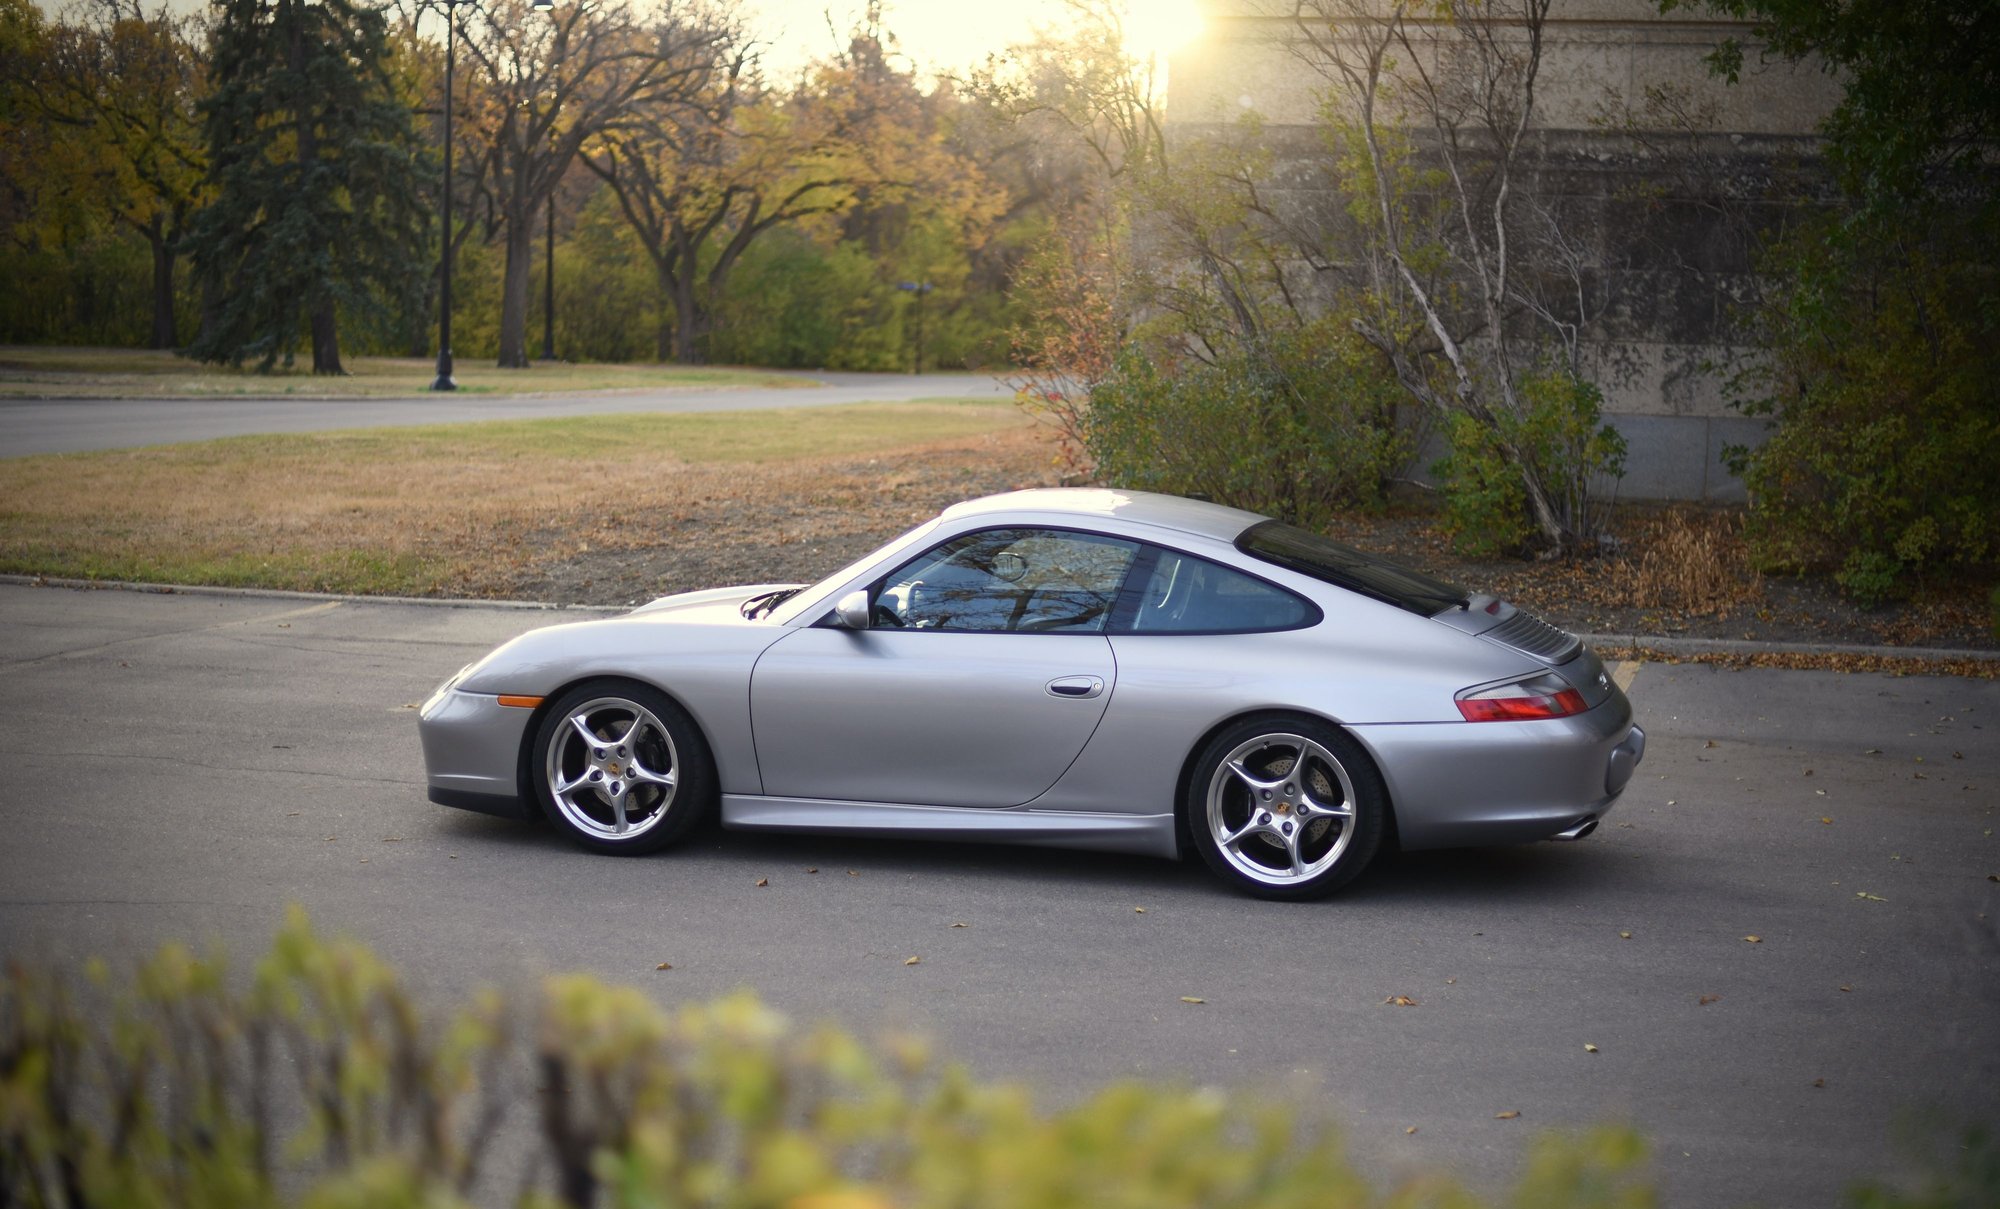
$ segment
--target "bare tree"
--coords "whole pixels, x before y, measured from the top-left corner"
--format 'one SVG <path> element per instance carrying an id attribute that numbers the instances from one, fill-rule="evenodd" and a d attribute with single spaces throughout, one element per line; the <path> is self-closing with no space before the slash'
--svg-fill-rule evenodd
<path id="1" fill-rule="evenodd" d="M 524 368 L 528 365 L 526 336 L 533 240 L 551 194 L 585 147 L 658 120 L 658 116 L 698 102 L 712 71 L 715 52 L 728 35 L 680 0 L 662 0 L 644 13 L 626 0 L 580 0 L 558 6 L 548 18 L 531 10 L 526 0 L 494 0 L 464 17 L 465 47 L 480 79 L 468 101 L 468 128 L 479 131 L 481 181 L 506 250 L 498 358 L 501 367 Z"/>
<path id="2" fill-rule="evenodd" d="M 1386 356 L 1405 390 L 1442 418 L 1463 414 L 1481 426 L 1518 474 L 1536 528 L 1547 546 L 1564 551 L 1587 543 L 1601 522 L 1592 482 L 1607 460 L 1572 441 L 1535 438 L 1536 379 L 1556 373 L 1595 398 L 1582 377 L 1582 341 L 1598 310 L 1585 243 L 1550 200 L 1532 189 L 1539 154 L 1534 123 L 1549 0 L 1289 0 L 1287 47 L 1327 82 L 1323 107 L 1342 160 L 1337 167 L 1362 229 L 1358 245 L 1315 254 L 1318 268 L 1358 274 L 1370 307 L 1354 327 Z M 1615 445 L 1596 433 L 1594 403 L 1583 410 L 1581 433 L 1601 451 Z"/>

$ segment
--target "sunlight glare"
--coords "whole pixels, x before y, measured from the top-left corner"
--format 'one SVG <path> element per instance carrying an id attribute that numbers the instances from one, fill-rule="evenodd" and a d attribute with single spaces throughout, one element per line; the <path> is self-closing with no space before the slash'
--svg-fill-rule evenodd
<path id="1" fill-rule="evenodd" d="M 1151 57 L 1165 58 L 1200 35 L 1203 23 L 1198 0 L 1129 0 L 1129 11 L 1125 21 L 1126 50 L 1137 60 L 1143 62 Z"/>

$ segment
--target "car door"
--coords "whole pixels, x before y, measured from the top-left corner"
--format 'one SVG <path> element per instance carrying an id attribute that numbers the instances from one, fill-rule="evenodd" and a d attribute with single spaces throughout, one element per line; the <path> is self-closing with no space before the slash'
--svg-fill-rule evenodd
<path id="1" fill-rule="evenodd" d="M 1026 804 L 1056 783 L 1094 732 L 1115 686 L 1115 663 L 1104 631 L 1137 545 L 1098 534 L 1020 527 L 981 530 L 953 537 L 911 560 L 871 587 L 874 623 L 867 631 L 816 625 L 798 629 L 768 648 L 755 667 L 751 685 L 752 722 L 764 792 L 771 796 L 992 808 Z"/>

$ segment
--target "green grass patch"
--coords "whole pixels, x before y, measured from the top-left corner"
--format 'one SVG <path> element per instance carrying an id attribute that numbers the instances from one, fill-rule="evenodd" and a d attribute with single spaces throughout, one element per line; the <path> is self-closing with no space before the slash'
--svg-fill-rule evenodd
<path id="1" fill-rule="evenodd" d="M 347 376 L 321 377 L 299 368 L 260 373 L 254 369 L 201 365 L 167 351 L 70 347 L 0 346 L 0 397 L 129 398 L 279 397 L 312 398 L 405 397 L 426 394 L 435 376 L 435 361 L 427 358 L 346 357 Z M 476 395 L 546 394 L 686 388 L 811 386 L 808 379 L 753 369 L 703 366 L 540 363 L 523 370 L 500 369 L 487 362 L 460 361 L 453 372 L 461 392 Z"/>

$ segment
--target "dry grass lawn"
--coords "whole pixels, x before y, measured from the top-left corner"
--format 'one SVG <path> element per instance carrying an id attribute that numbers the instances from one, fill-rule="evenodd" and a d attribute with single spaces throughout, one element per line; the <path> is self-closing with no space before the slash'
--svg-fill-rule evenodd
<path id="1" fill-rule="evenodd" d="M 166 351 L 0 345 L 0 398 L 155 398 L 254 397 L 319 398 L 406 397 L 425 394 L 436 375 L 433 358 L 345 357 L 347 377 L 321 377 L 310 374 L 308 355 L 305 368 L 263 374 L 250 367 L 239 369 L 197 364 Z M 453 376 L 463 394 L 509 395 L 724 386 L 802 386 L 804 379 L 749 369 L 644 365 L 539 363 L 527 370 L 499 370 L 486 359 L 458 359 Z"/>
<path id="2" fill-rule="evenodd" d="M 956 498 L 1040 480 L 1050 462 L 1044 437 L 1010 405 L 917 402 L 706 415 L 635 415 L 239 438 L 188 445 L 0 461 L 0 571 L 56 576 L 413 595 L 512 596 L 610 603 L 719 583 L 816 576 Z"/>

